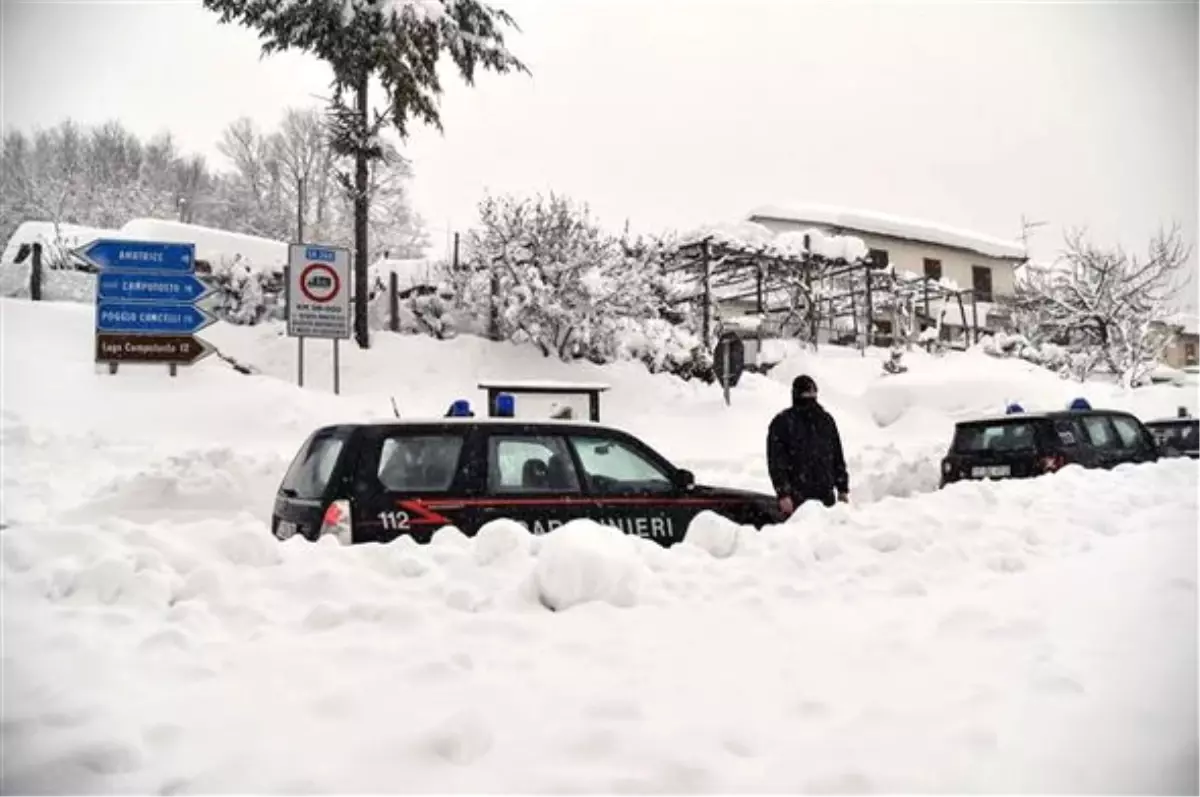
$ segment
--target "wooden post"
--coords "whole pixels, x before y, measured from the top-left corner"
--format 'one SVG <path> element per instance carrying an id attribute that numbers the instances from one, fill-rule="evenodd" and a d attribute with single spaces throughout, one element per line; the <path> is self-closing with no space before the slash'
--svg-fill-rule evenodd
<path id="1" fill-rule="evenodd" d="M 490 295 L 489 334 L 489 338 L 494 341 L 500 340 L 499 310 L 498 305 L 500 289 L 500 283 L 495 261 L 489 261 L 490 277 Z"/>
<path id="2" fill-rule="evenodd" d="M 866 280 L 865 287 L 866 315 L 865 348 L 868 348 L 873 345 L 873 333 L 874 323 L 872 285 L 872 270 L 869 262 L 865 267 Z"/>
<path id="3" fill-rule="evenodd" d="M 711 343 L 710 337 L 711 329 L 711 321 L 710 317 L 711 307 L 711 294 L 710 253 L 708 240 L 704 240 L 701 244 L 702 260 L 702 283 L 703 287 L 702 304 L 702 335 L 703 345 L 707 351 Z"/>
<path id="4" fill-rule="evenodd" d="M 855 296 L 856 292 L 853 289 L 853 283 L 851 282 L 850 298 L 852 323 L 852 331 L 854 336 L 855 344 L 858 345 L 859 337 L 859 329 L 857 311 L 857 305 Z M 861 352 L 865 357 L 865 347 L 859 346 Z"/>
<path id="5" fill-rule="evenodd" d="M 453 236 L 452 265 L 452 269 L 456 272 L 460 266 L 459 251 L 460 253 L 460 236 L 459 232 L 455 232 Z"/>
<path id="6" fill-rule="evenodd" d="M 399 332 L 400 327 L 399 318 L 398 279 L 396 272 L 392 271 L 389 275 L 389 300 L 390 330 L 393 332 Z"/>
<path id="7" fill-rule="evenodd" d="M 332 342 L 333 346 L 332 352 L 333 362 L 333 388 L 335 395 L 340 395 L 340 357 L 339 340 L 335 337 Z"/>
<path id="8" fill-rule="evenodd" d="M 34 243 L 32 246 L 32 256 L 30 278 L 30 296 L 32 301 L 42 301 L 42 296 L 43 265 L 42 263 L 42 243 Z"/>
<path id="9" fill-rule="evenodd" d="M 972 312 L 972 329 L 973 343 L 978 344 L 979 340 L 978 306 L 976 291 L 972 290 L 971 294 Z"/>
<path id="10" fill-rule="evenodd" d="M 960 291 L 955 294 L 960 311 L 960 317 L 962 322 L 964 345 L 969 339 L 968 332 L 969 328 L 967 322 L 965 314 L 965 310 Z"/>
<path id="11" fill-rule="evenodd" d="M 723 376 L 723 387 L 724 401 L 728 407 L 731 403 L 731 357 L 732 339 L 726 339 L 722 352 Z"/>

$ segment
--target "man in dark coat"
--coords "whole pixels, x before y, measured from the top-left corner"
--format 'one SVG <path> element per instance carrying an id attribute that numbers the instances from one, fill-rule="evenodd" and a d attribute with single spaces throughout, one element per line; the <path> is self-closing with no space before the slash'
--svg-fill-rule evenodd
<path id="1" fill-rule="evenodd" d="M 788 517 L 805 501 L 813 499 L 831 507 L 837 501 L 847 502 L 849 497 L 848 476 L 839 431 L 833 418 L 817 401 L 817 385 L 807 374 L 795 378 L 792 387 L 792 406 L 778 413 L 770 423 L 767 436 L 767 456 L 769 473 L 783 514 Z"/>

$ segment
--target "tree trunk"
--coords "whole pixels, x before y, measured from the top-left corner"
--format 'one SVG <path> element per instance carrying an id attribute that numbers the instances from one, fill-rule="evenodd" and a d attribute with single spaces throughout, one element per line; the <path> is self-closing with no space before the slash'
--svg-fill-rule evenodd
<path id="1" fill-rule="evenodd" d="M 369 348 L 368 309 L 368 212 L 369 166 L 364 142 L 360 142 L 356 155 L 354 209 L 355 248 L 354 257 L 354 284 L 355 288 L 354 307 L 356 340 L 360 348 Z M 356 107 L 362 132 L 366 131 L 368 124 L 368 74 L 365 69 L 356 89 Z"/>

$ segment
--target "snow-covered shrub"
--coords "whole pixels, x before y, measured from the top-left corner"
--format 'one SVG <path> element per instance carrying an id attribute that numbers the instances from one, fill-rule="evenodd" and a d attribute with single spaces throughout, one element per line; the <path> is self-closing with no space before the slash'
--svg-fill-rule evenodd
<path id="1" fill-rule="evenodd" d="M 606 362 L 621 358 L 637 358 L 653 370 L 688 373 L 694 369 L 698 344 L 686 312 L 672 313 L 673 300 L 678 287 L 663 268 L 672 248 L 661 240 L 612 236 L 602 230 L 585 208 L 553 193 L 547 198 L 524 199 L 486 197 L 479 207 L 481 226 L 468 235 L 464 267 L 449 276 L 463 321 L 495 337 L 534 344 L 548 357 Z"/>
<path id="2" fill-rule="evenodd" d="M 211 305 L 218 317 L 230 323 L 241 325 L 253 325 L 281 316 L 279 303 L 282 275 L 255 268 L 247 259 L 238 254 L 232 261 L 215 266 L 209 275 L 202 276 L 217 288 L 216 298 Z"/>
<path id="3" fill-rule="evenodd" d="M 398 332 L 405 334 L 422 334 L 441 339 L 448 339 L 458 335 L 459 329 L 455 312 L 455 294 L 452 286 L 445 281 L 432 285 L 417 285 L 398 290 L 397 306 L 398 316 Z M 372 273 L 369 298 L 369 317 L 372 328 L 381 329 L 391 329 L 390 279 L 383 273 Z"/>

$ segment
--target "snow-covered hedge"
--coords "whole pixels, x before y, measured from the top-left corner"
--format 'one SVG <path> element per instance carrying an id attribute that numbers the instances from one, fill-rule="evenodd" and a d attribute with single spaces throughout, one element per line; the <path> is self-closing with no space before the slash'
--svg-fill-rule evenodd
<path id="1" fill-rule="evenodd" d="M 1070 371 L 1076 358 L 1067 348 L 1051 343 L 1033 344 L 1024 335 L 1000 332 L 982 338 L 978 347 L 985 353 L 998 358 L 1018 358 L 1047 368 L 1055 372 L 1064 373 Z"/>

